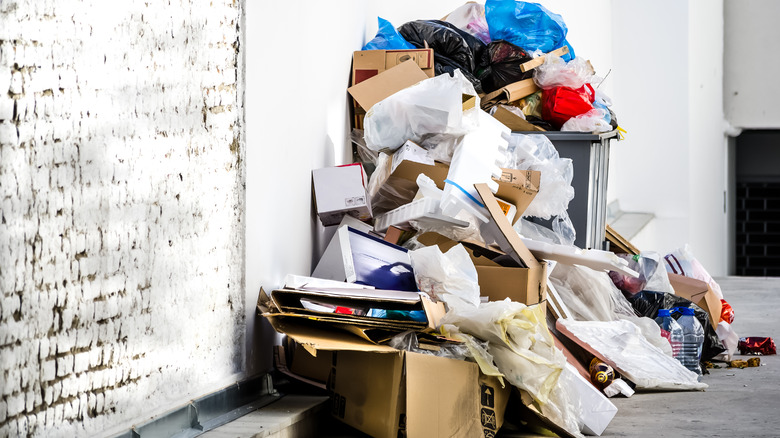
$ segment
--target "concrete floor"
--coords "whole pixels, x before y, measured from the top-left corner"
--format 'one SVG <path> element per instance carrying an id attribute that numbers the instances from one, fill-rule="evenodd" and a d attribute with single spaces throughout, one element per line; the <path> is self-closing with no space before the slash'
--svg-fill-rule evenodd
<path id="1" fill-rule="evenodd" d="M 607 437 L 780 437 L 780 358 L 775 356 L 761 356 L 761 367 L 740 369 L 721 368 L 712 370 L 702 380 L 710 386 L 706 391 L 637 393 L 632 398 L 611 398 L 619 411 L 602 436 Z M 324 396 L 288 395 L 274 404 L 203 435 L 208 438 L 265 437 L 306 437 L 310 436 L 354 438 L 365 435 L 330 418 Z M 717 279 L 727 300 L 735 310 L 734 328 L 739 337 L 755 336 L 770 337 L 780 342 L 780 278 L 759 278 L 730 277 Z M 499 431 L 498 438 L 513 438 L 538 436 L 506 430 Z"/>

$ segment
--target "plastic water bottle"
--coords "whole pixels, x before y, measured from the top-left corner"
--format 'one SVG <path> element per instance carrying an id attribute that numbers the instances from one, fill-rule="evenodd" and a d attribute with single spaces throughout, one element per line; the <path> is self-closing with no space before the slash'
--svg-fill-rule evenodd
<path id="1" fill-rule="evenodd" d="M 681 363 L 688 369 L 701 375 L 700 360 L 704 336 L 704 329 L 694 315 L 694 310 L 690 308 L 676 308 L 682 315 L 677 321 L 682 328 L 683 334 L 683 338 L 681 356 Z"/>
<path id="2" fill-rule="evenodd" d="M 674 358 L 682 362 L 681 355 L 683 339 L 683 330 L 679 323 L 671 316 L 670 310 L 666 309 L 659 309 L 657 318 L 654 321 L 659 325 L 662 336 L 667 339 L 671 346 L 673 355 Z"/>

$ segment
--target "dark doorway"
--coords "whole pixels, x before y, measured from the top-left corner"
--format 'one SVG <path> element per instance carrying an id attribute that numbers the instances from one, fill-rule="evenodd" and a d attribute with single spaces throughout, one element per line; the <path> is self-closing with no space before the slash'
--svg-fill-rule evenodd
<path id="1" fill-rule="evenodd" d="M 780 130 L 746 130 L 736 138 L 736 166 L 736 274 L 742 276 L 780 276 Z"/>

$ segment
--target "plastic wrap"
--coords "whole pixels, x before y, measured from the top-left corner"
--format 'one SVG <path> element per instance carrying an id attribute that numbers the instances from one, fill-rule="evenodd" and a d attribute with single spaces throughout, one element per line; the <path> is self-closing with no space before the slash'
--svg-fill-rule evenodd
<path id="1" fill-rule="evenodd" d="M 717 359 L 721 359 L 727 361 L 731 361 L 737 349 L 739 341 L 739 337 L 732 327 L 730 323 L 721 320 L 715 330 L 717 335 L 725 349 L 724 352 L 716 356 Z"/>
<path id="2" fill-rule="evenodd" d="M 416 182 L 402 178 L 391 176 L 390 156 L 384 153 L 380 153 L 377 160 L 376 167 L 369 180 L 368 189 L 368 194 L 371 199 L 371 204 L 372 212 L 375 217 L 409 203 L 414 197 L 418 189 Z"/>
<path id="3" fill-rule="evenodd" d="M 378 16 L 378 31 L 376 35 L 372 40 L 365 44 L 362 50 L 377 50 L 381 49 L 388 50 L 412 49 L 416 48 L 404 39 L 396 30 L 394 26 L 388 21 Z"/>
<path id="4" fill-rule="evenodd" d="M 533 71 L 522 72 L 521 67 L 522 64 L 532 59 L 525 50 L 507 41 L 500 40 L 491 42 L 483 52 L 480 62 L 480 70 L 477 75 L 481 82 L 484 92 L 489 93 L 515 82 L 533 77 Z"/>
<path id="5" fill-rule="evenodd" d="M 460 69 L 464 75 L 474 86 L 478 93 L 482 91 L 480 84 L 474 73 L 485 46 L 484 42 L 467 32 L 459 29 L 452 24 L 445 21 L 435 20 L 418 20 L 405 23 L 398 28 L 398 32 L 409 42 L 419 48 L 428 47 L 432 48 L 434 52 L 435 74 L 440 75 L 445 73 L 452 75 L 456 69 Z"/>
<path id="6" fill-rule="evenodd" d="M 485 4 L 485 13 L 492 40 L 506 40 L 531 52 L 538 50 L 546 53 L 568 44 L 566 40 L 568 29 L 561 16 L 550 11 L 540 4 L 513 0 L 487 0 Z M 574 53 L 572 48 L 570 55 Z"/>
<path id="7" fill-rule="evenodd" d="M 597 271 L 583 266 L 569 265 L 558 263 L 550 274 L 549 280 L 554 286 L 560 297 L 565 303 L 574 319 L 582 321 L 604 321 L 627 320 L 638 326 L 647 340 L 667 355 L 672 356 L 671 346 L 661 335 L 660 330 L 651 317 L 638 317 L 633 310 L 632 305 L 614 285 L 607 273 Z"/>
<path id="8" fill-rule="evenodd" d="M 359 158 L 362 163 L 370 163 L 376 166 L 379 156 L 379 152 L 369 149 L 366 145 L 364 137 L 364 130 L 353 128 L 350 134 L 350 139 L 354 144 Z"/>
<path id="9" fill-rule="evenodd" d="M 659 253 L 648 251 L 643 251 L 638 255 L 618 254 L 618 257 L 628 261 L 628 267 L 638 272 L 640 277 L 636 278 L 628 277 L 616 272 L 610 272 L 610 277 L 617 288 L 626 293 L 634 294 L 643 290 L 658 292 L 662 292 L 675 293 L 669 281 L 668 276 Z"/>
<path id="10" fill-rule="evenodd" d="M 443 75 L 427 79 L 400 91 L 377 103 L 369 109 L 364 119 L 364 136 L 367 148 L 374 151 L 395 151 L 408 140 L 422 145 L 427 137 L 438 136 L 462 137 L 477 122 L 468 120 L 479 106 L 478 101 L 475 108 L 464 113 L 462 95 L 477 96 L 472 84 L 457 70 L 453 76 Z"/>
<path id="11" fill-rule="evenodd" d="M 464 344 L 456 344 L 454 343 L 439 345 L 437 349 L 420 348 L 417 336 L 417 332 L 413 331 L 405 331 L 393 337 L 388 341 L 388 345 L 396 349 L 401 350 L 447 358 L 458 360 L 465 360 L 471 357 L 470 349 Z"/>
<path id="12" fill-rule="evenodd" d="M 622 375 L 636 384 L 637 388 L 652 390 L 701 390 L 709 386 L 698 381 L 698 375 L 686 369 L 679 361 L 664 353 L 645 339 L 638 327 L 629 321 L 580 321 L 559 319 L 557 323 L 561 332 L 568 332 L 595 351 L 610 365 Z"/>
<path id="13" fill-rule="evenodd" d="M 470 357 L 479 365 L 481 372 L 485 375 L 498 377 L 502 385 L 504 385 L 503 374 L 494 363 L 494 359 L 488 350 L 488 343 L 480 340 L 473 336 L 461 332 L 456 326 L 450 324 L 446 324 L 439 327 L 440 332 L 447 337 L 461 342 L 467 347 Z"/>
<path id="14" fill-rule="evenodd" d="M 561 127 L 559 131 L 586 132 L 601 133 L 610 131 L 613 129 L 609 122 L 609 111 L 604 109 L 595 108 L 585 113 L 568 119 Z"/>
<path id="15" fill-rule="evenodd" d="M 568 216 L 567 211 L 569 203 L 574 198 L 574 189 L 571 184 L 573 177 L 573 166 L 570 158 L 561 158 L 551 141 L 544 135 L 533 134 L 529 135 L 513 134 L 509 141 L 507 167 L 514 169 L 541 171 L 541 176 L 539 192 L 530 204 L 523 215 L 549 219 L 553 216 Z"/>
<path id="16" fill-rule="evenodd" d="M 444 254 L 439 247 L 435 245 L 408 252 L 417 285 L 420 291 L 428 293 L 431 297 L 445 302 L 450 310 L 464 306 L 477 306 L 480 301 L 480 291 L 477 279 L 477 271 L 468 253 L 461 243 L 453 247 Z"/>
<path id="17" fill-rule="evenodd" d="M 568 62 L 556 55 L 549 54 L 545 56 L 544 62 L 534 70 L 533 78 L 537 85 L 544 90 L 559 87 L 565 87 L 577 89 L 590 82 L 593 78 L 593 71 L 591 66 L 588 61 L 582 58 L 576 58 Z"/>
<path id="18" fill-rule="evenodd" d="M 493 357 L 496 365 L 510 383 L 528 392 L 540 406 L 542 414 L 575 436 L 581 436 L 580 429 L 581 408 L 577 402 L 579 397 L 572 393 L 571 383 L 563 371 L 566 365 L 566 359 L 562 352 L 555 347 L 554 340 L 546 325 L 544 306 L 529 306 L 507 299 L 503 301 L 483 303 L 478 307 L 462 308 L 447 313 L 442 320 L 442 324 L 452 324 L 464 333 L 469 334 L 488 342 L 488 351 Z"/>
<path id="19" fill-rule="evenodd" d="M 484 5 L 474 2 L 468 2 L 453 11 L 445 17 L 445 21 L 450 23 L 460 29 L 474 36 L 486 44 L 490 43 L 490 38 L 489 31 L 485 15 Z"/>

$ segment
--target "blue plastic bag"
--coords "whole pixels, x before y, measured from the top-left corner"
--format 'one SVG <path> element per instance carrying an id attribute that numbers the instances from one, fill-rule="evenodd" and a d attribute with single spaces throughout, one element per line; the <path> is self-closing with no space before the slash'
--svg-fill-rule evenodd
<path id="1" fill-rule="evenodd" d="M 567 61 L 573 58 L 574 54 L 573 49 L 566 39 L 568 29 L 561 16 L 550 11 L 540 4 L 514 0 L 487 0 L 485 6 L 486 19 L 492 40 L 506 40 L 530 52 L 537 50 L 547 53 L 565 45 L 569 45 L 570 53 L 562 58 Z"/>
<path id="2" fill-rule="evenodd" d="M 363 47 L 362 50 L 392 50 L 415 49 L 416 47 L 409 43 L 401 36 L 390 22 L 378 16 L 378 22 L 379 28 L 376 36 Z"/>

